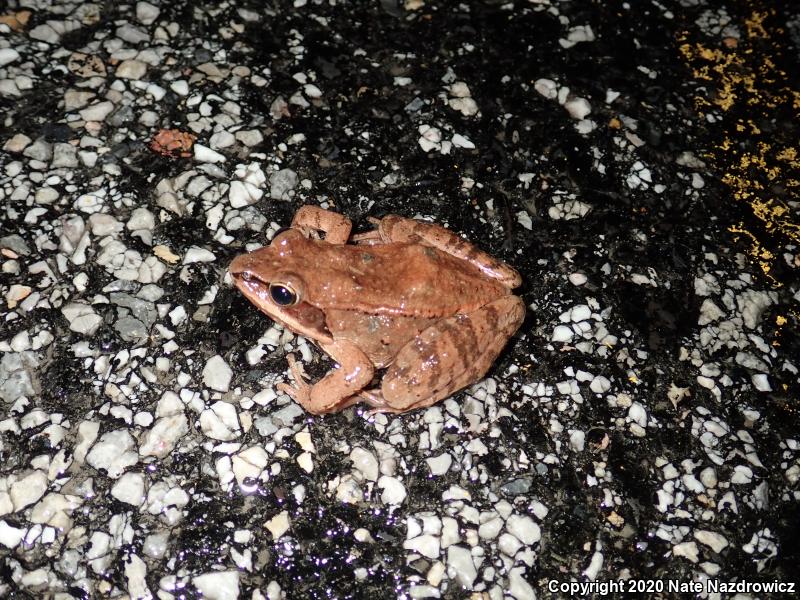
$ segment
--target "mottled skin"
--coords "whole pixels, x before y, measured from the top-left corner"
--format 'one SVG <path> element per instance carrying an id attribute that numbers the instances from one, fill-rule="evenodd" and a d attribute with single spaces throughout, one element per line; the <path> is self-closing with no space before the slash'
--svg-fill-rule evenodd
<path id="1" fill-rule="evenodd" d="M 251 302 L 276 321 L 313 341 L 340 365 L 313 386 L 305 383 L 301 366 L 289 355 L 295 385 L 283 384 L 279 386 L 312 414 L 337 411 L 362 400 L 378 411 L 399 413 L 433 404 L 481 378 L 524 319 L 524 302 L 510 291 L 522 282 L 517 271 L 482 251 L 454 233 L 435 224 L 390 215 L 375 221 L 376 230 L 350 238 L 351 222 L 343 215 L 306 205 L 296 213 L 291 228 L 277 235 L 269 246 L 235 258 L 229 269 L 236 285 Z M 278 304 L 269 289 L 293 292 L 289 305 Z M 372 383 L 376 369 L 387 368 L 377 388 L 365 389 Z"/>

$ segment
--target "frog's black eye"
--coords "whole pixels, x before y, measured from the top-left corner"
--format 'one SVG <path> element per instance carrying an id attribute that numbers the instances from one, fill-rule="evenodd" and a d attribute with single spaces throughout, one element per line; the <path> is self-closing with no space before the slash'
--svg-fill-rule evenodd
<path id="1" fill-rule="evenodd" d="M 298 295 L 292 288 L 284 284 L 278 283 L 274 283 L 269 285 L 269 293 L 272 300 L 276 304 L 280 306 L 290 306 L 298 303 L 299 300 Z"/>

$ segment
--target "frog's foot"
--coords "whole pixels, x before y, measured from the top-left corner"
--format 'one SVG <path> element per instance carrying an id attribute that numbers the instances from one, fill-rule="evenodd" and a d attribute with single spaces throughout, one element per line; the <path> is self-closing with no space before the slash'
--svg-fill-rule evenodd
<path id="1" fill-rule="evenodd" d="M 351 232 L 351 222 L 343 215 L 326 210 L 316 206 L 307 205 L 300 208 L 295 215 L 292 222 L 292 227 L 300 229 L 307 237 L 313 232 L 321 232 L 325 234 L 325 241 L 331 244 L 338 245 L 346 244 Z"/>
<path id="2" fill-rule="evenodd" d="M 377 388 L 374 389 L 362 391 L 358 396 L 354 397 L 356 402 L 359 401 L 365 403 L 371 407 L 367 412 L 367 416 L 374 416 L 375 414 L 388 413 L 392 413 L 396 414 L 406 411 L 396 409 L 388 405 L 381 390 Z"/>
<path id="3" fill-rule="evenodd" d="M 305 375 L 302 364 L 297 361 L 292 353 L 287 354 L 287 360 L 289 364 L 289 370 L 294 380 L 293 384 L 284 382 L 280 383 L 276 386 L 281 392 L 285 393 L 291 397 L 302 406 L 306 407 L 310 399 L 312 386 L 305 382 Z"/>

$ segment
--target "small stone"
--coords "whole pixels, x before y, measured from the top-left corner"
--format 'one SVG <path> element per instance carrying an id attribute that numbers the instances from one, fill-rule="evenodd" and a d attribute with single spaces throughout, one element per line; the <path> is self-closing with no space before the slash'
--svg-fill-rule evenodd
<path id="1" fill-rule="evenodd" d="M 711 548 L 714 552 L 718 554 L 729 545 L 729 544 L 726 538 L 720 534 L 709 530 L 695 530 L 693 535 L 699 542 Z"/>
<path id="2" fill-rule="evenodd" d="M 558 85 L 553 80 L 542 78 L 534 82 L 534 89 L 541 95 L 550 100 L 556 99 L 558 95 Z"/>
<path id="3" fill-rule="evenodd" d="M 564 103 L 564 107 L 573 119 L 579 120 L 583 119 L 591 113 L 591 106 L 586 99 L 579 97 L 575 97 L 568 100 Z"/>
<path id="4" fill-rule="evenodd" d="M 14 507 L 14 511 L 19 511 L 28 506 L 38 501 L 44 494 L 48 486 L 47 474 L 42 471 L 36 470 L 11 484 L 9 488 L 9 496 Z"/>
<path id="5" fill-rule="evenodd" d="M 132 213 L 126 225 L 126 229 L 133 231 L 145 229 L 146 230 L 152 230 L 155 226 L 155 215 L 145 207 L 137 207 Z"/>
<path id="6" fill-rule="evenodd" d="M 349 457 L 352 462 L 354 467 L 358 470 L 365 479 L 372 481 L 377 481 L 379 474 L 379 464 L 375 455 L 371 452 L 361 447 L 356 447 L 351 452 Z"/>
<path id="7" fill-rule="evenodd" d="M 175 80 L 170 85 L 170 89 L 180 96 L 186 96 L 190 93 L 190 89 L 187 81 L 183 80 Z"/>
<path id="8" fill-rule="evenodd" d="M 406 489 L 402 482 L 396 478 L 383 475 L 378 479 L 377 486 L 382 490 L 381 499 L 384 504 L 399 505 L 405 500 L 407 494 Z"/>
<path id="9" fill-rule="evenodd" d="M 265 450 L 259 446 L 252 446 L 244 450 L 233 456 L 231 463 L 233 472 L 239 485 L 243 486 L 248 479 L 254 480 L 258 479 L 262 472 L 269 462 L 269 456 Z"/>
<path id="10" fill-rule="evenodd" d="M 27 532 L 26 529 L 17 528 L 10 525 L 4 521 L 0 521 L 0 544 L 9 549 L 15 548 L 22 540 Z"/>
<path id="11" fill-rule="evenodd" d="M 474 583 L 477 576 L 477 571 L 474 564 L 470 550 L 461 546 L 453 545 L 448 548 L 447 555 L 447 567 L 452 573 L 457 582 L 466 589 L 472 589 Z"/>
<path id="12" fill-rule="evenodd" d="M 219 131 L 211 136 L 209 143 L 211 147 L 216 150 L 225 148 L 235 145 L 236 140 L 233 134 L 227 131 Z"/>
<path id="13" fill-rule="evenodd" d="M 136 506 L 141 506 L 145 499 L 145 480 L 143 474 L 138 472 L 129 472 L 122 475 L 116 483 L 111 487 L 111 494 L 119 501 Z"/>
<path id="14" fill-rule="evenodd" d="M 253 147 L 258 145 L 263 142 L 264 138 L 262 133 L 257 130 L 240 130 L 235 133 L 235 137 L 239 142 L 248 147 Z"/>
<path id="15" fill-rule="evenodd" d="M 452 142 L 454 146 L 463 148 L 468 149 L 475 149 L 475 144 L 465 137 L 460 134 L 454 134 L 452 138 Z"/>
<path id="16" fill-rule="evenodd" d="M 278 539 L 288 531 L 290 526 L 290 521 L 288 512 L 284 510 L 273 517 L 273 518 L 266 522 L 264 526 L 269 530 L 272 535 L 274 540 Z"/>
<path id="17" fill-rule="evenodd" d="M 554 328 L 553 333 L 551 337 L 551 341 L 556 342 L 560 342 L 564 343 L 568 342 L 572 340 L 574 334 L 573 329 L 569 327 L 564 325 L 559 325 Z"/>
<path id="18" fill-rule="evenodd" d="M 236 438 L 241 434 L 241 430 L 236 409 L 233 405 L 222 401 L 218 401 L 213 404 L 207 409 L 202 411 L 200 418 L 200 423 L 201 429 L 206 436 L 221 441 L 230 441 Z"/>
<path id="19" fill-rule="evenodd" d="M 287 168 L 271 173 L 269 177 L 270 189 L 270 198 L 276 200 L 287 200 L 291 199 L 291 193 L 296 187 L 298 180 L 298 176 L 296 172 Z"/>
<path id="20" fill-rule="evenodd" d="M 194 151 L 194 157 L 198 162 L 211 163 L 218 163 L 225 162 L 226 160 L 225 156 L 217 152 L 206 146 L 195 143 L 193 147 Z"/>
<path id="21" fill-rule="evenodd" d="M 114 109 L 114 104 L 109 101 L 103 101 L 91 105 L 79 111 L 79 115 L 83 120 L 92 122 L 93 121 L 102 122 Z"/>
<path id="22" fill-rule="evenodd" d="M 75 332 L 86 335 L 93 335 L 99 328 L 103 321 L 102 317 L 96 313 L 92 307 L 88 305 L 80 303 L 69 303 L 61 308 L 62 313 L 69 323 L 69 329 Z"/>
<path id="23" fill-rule="evenodd" d="M 584 285 L 587 281 L 587 275 L 580 273 L 571 273 L 568 278 L 571 284 L 577 286 L 575 287 Z"/>
<path id="24" fill-rule="evenodd" d="M 10 64 L 16 61 L 20 58 L 20 54 L 15 49 L 11 48 L 0 48 L 0 67 Z"/>
<path id="25" fill-rule="evenodd" d="M 10 138 L 3 146 L 3 150 L 13 153 L 20 153 L 33 141 L 29 137 L 21 133 L 18 133 Z"/>
<path id="26" fill-rule="evenodd" d="M 688 541 L 677 544 L 673 546 L 672 551 L 674 556 L 681 556 L 693 563 L 698 563 L 699 550 L 697 544 L 693 541 Z"/>
<path id="27" fill-rule="evenodd" d="M 23 151 L 23 155 L 35 160 L 43 162 L 49 162 L 52 157 L 52 144 L 41 138 L 36 140 Z"/>
<path id="28" fill-rule="evenodd" d="M 170 454 L 174 449 L 177 443 L 189 430 L 188 420 L 182 410 L 182 403 L 179 413 L 160 417 L 151 428 L 143 433 L 140 441 L 139 452 L 140 456 L 154 456 L 162 458 Z"/>
<path id="29" fill-rule="evenodd" d="M 751 376 L 751 380 L 754 386 L 758 391 L 763 392 L 768 392 L 772 391 L 767 374 L 762 373 L 758 373 Z"/>
<path id="30" fill-rule="evenodd" d="M 440 552 L 441 545 L 439 536 L 427 534 L 423 534 L 404 541 L 402 548 L 416 552 L 430 559 L 438 559 Z"/>
<path id="31" fill-rule="evenodd" d="M 147 569 L 146 563 L 138 556 L 134 554 L 130 554 L 123 560 L 124 566 L 124 574 L 127 581 L 128 598 L 139 598 L 143 599 L 154 598 L 147 585 L 146 579 Z"/>
<path id="32" fill-rule="evenodd" d="M 541 531 L 539 526 L 529 517 L 525 515 L 510 515 L 506 522 L 506 527 L 508 531 L 524 544 L 531 545 L 537 542 L 541 539 Z"/>
<path id="33" fill-rule="evenodd" d="M 104 469 L 110 478 L 115 479 L 119 478 L 127 467 L 134 465 L 138 462 L 138 455 L 134 439 L 127 430 L 122 429 L 105 433 L 94 445 L 87 455 L 86 460 L 89 465 L 99 470 Z"/>
<path id="34" fill-rule="evenodd" d="M 138 21 L 144 25 L 152 25 L 160 15 L 160 9 L 149 2 L 140 1 L 136 3 L 136 17 Z"/>
<path id="35" fill-rule="evenodd" d="M 452 463 L 452 457 L 449 453 L 445 453 L 436 457 L 427 458 L 426 461 L 430 470 L 432 475 L 437 476 L 443 475 L 448 472 Z"/>
<path id="36" fill-rule="evenodd" d="M 238 571 L 218 571 L 208 573 L 194 577 L 191 581 L 201 594 L 203 598 L 210 600 L 238 600 L 240 589 L 239 575 Z"/>
<path id="37" fill-rule="evenodd" d="M 233 372 L 225 360 L 219 355 L 215 355 L 209 359 L 206 363 L 202 373 L 204 384 L 214 390 L 221 392 L 227 392 L 233 375 Z"/>

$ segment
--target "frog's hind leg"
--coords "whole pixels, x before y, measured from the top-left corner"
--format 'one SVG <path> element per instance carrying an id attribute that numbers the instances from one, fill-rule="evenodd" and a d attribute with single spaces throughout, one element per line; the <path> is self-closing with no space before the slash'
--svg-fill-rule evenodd
<path id="1" fill-rule="evenodd" d="M 510 288 L 518 287 L 522 281 L 519 273 L 513 268 L 480 249 L 454 232 L 437 224 L 393 215 L 389 215 L 378 221 L 372 219 L 373 224 L 377 224 L 378 229 L 358 236 L 358 241 L 364 243 L 387 243 L 394 242 L 417 243 L 429 246 L 475 265 L 479 269 L 487 276 L 497 280 Z"/>
<path id="2" fill-rule="evenodd" d="M 524 302 L 518 297 L 510 295 L 500 298 L 468 314 L 458 314 L 437 322 L 423 331 L 400 350 L 396 358 L 383 377 L 380 397 L 371 402 L 369 397 L 362 395 L 362 399 L 371 404 L 380 412 L 401 412 L 432 405 L 482 378 L 495 360 L 508 340 L 523 322 L 525 311 Z"/>

